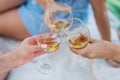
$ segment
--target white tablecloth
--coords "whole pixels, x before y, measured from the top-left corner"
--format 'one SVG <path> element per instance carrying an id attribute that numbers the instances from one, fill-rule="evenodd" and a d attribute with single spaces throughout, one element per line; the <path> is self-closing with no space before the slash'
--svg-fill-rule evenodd
<path id="1" fill-rule="evenodd" d="M 109 65 L 106 61 L 102 60 L 98 59 L 100 60 L 93 60 L 91 65 L 89 62 L 90 60 L 87 59 L 79 56 L 74 55 L 69 49 L 66 44 L 62 44 L 65 46 L 63 47 L 57 52 L 52 55 L 53 57 L 51 61 L 54 63 L 54 71 L 52 72 L 50 72 L 45 75 L 43 75 L 37 70 L 35 65 L 37 60 L 46 58 L 46 55 L 40 56 L 36 58 L 32 61 L 22 66 L 12 70 L 7 80 L 120 80 L 120 75 L 119 77 L 120 72 L 120 68 L 114 68 Z"/>
<path id="2" fill-rule="evenodd" d="M 37 60 L 38 60 L 45 57 L 46 59 L 46 56 L 45 55 L 37 58 L 33 60 L 33 61 L 26 64 L 18 68 L 14 69 L 11 73 L 11 75 L 10 75 L 8 80 L 94 80 L 93 75 L 91 73 L 90 67 L 91 68 L 93 67 L 91 66 L 92 67 L 88 66 L 91 65 L 86 61 L 88 60 L 83 60 L 83 57 L 82 59 L 79 57 L 73 54 L 69 49 L 69 48 L 62 47 L 64 48 L 61 49 L 57 52 L 52 55 L 53 56 L 52 61 L 54 65 L 53 67 L 53 71 L 52 72 L 48 72 L 48 73 L 44 75 L 37 70 L 35 65 Z M 65 44 L 64 45 L 65 47 Z M 57 55 L 54 55 L 55 54 Z"/>

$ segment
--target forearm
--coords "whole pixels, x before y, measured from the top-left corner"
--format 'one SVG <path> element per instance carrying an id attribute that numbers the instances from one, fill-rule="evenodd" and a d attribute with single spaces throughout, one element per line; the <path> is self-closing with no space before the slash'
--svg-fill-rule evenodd
<path id="1" fill-rule="evenodd" d="M 53 0 L 35 0 L 45 9 L 49 8 L 52 4 L 54 4 L 55 1 Z"/>
<path id="2" fill-rule="evenodd" d="M 102 39 L 107 40 L 109 40 L 110 42 L 111 36 L 110 33 L 111 35 L 110 30 L 110 26 L 108 18 L 107 10 L 106 6 L 106 2 L 105 1 L 107 0 L 91 0 L 92 5 L 94 12 L 95 17 L 97 25 L 102 37 Z"/>
<path id="3" fill-rule="evenodd" d="M 9 53 L 1 56 L 0 57 L 0 74 L 1 74 L 10 70 L 13 68 L 13 62 L 11 56 L 9 56 Z"/>
<path id="4" fill-rule="evenodd" d="M 102 39 L 110 41 L 111 37 L 110 33 L 111 35 L 110 31 L 110 27 L 108 19 L 107 12 L 105 11 L 101 13 L 96 13 L 98 14 L 94 16 L 96 16 L 95 19 L 96 17 L 96 22 L 101 35 Z"/>

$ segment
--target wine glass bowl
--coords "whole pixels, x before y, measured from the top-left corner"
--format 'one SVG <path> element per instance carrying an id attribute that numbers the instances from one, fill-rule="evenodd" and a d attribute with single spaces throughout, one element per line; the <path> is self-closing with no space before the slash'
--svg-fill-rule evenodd
<path id="1" fill-rule="evenodd" d="M 69 40 L 68 43 L 69 41 L 69 46 L 73 48 L 79 49 L 83 48 L 87 45 L 89 40 L 87 36 L 86 36 L 81 33 L 78 33 L 71 35 Z"/>
<path id="2" fill-rule="evenodd" d="M 45 37 L 41 39 L 41 37 L 39 35 L 38 45 L 40 45 L 44 44 L 42 45 L 46 44 L 47 46 L 46 50 L 45 48 L 44 51 L 46 53 L 51 53 L 58 50 L 60 46 L 61 40 L 58 36 L 57 38 L 57 34 L 51 34 L 49 37 L 45 36 Z"/>
<path id="3" fill-rule="evenodd" d="M 67 32 L 68 37 L 67 40 L 68 44 L 71 48 L 80 49 L 86 47 L 89 42 L 89 40 L 90 34 L 86 24 L 83 23 L 80 19 L 74 18 L 71 20 L 73 21 L 72 24 Z"/>
<path id="4" fill-rule="evenodd" d="M 84 22 L 77 18 L 73 18 L 72 21 L 72 23 L 69 29 L 68 29 L 66 33 L 67 37 L 67 40 L 69 47 L 77 50 L 84 48 L 89 44 L 90 33 L 88 27 Z M 94 80 L 96 80 L 96 78 L 93 72 L 93 61 L 80 55 L 79 56 L 77 55 L 78 60 L 79 58 L 79 62 L 81 65 L 81 67 L 83 67 L 90 72 L 92 77 L 93 77 Z"/>
<path id="5" fill-rule="evenodd" d="M 71 9 L 70 6 L 66 5 L 68 4 L 60 3 L 56 3 L 56 4 L 52 6 L 49 10 L 49 14 L 50 18 L 49 18 L 51 26 L 51 30 L 53 30 L 53 31 L 58 33 L 64 30 L 65 28 L 65 30 L 68 29 L 71 23 L 71 21 L 70 23 L 71 19 L 73 16 L 71 11 L 64 11 L 60 8 L 64 8 Z"/>
<path id="6" fill-rule="evenodd" d="M 49 29 L 48 28 L 45 24 L 42 24 L 40 28 L 40 30 L 38 34 L 37 44 L 39 45 L 43 45 L 46 44 L 47 46 L 47 48 L 43 50 L 46 54 L 48 56 L 46 58 L 41 60 L 41 59 L 36 62 L 36 67 L 38 71 L 44 74 L 46 74 L 50 72 L 53 72 L 54 70 L 54 65 L 51 59 L 52 58 L 48 58 L 51 57 L 48 55 L 51 55 L 47 53 L 52 53 L 56 51 L 60 48 L 60 44 L 62 40 L 61 34 L 57 34 L 53 32 Z"/>

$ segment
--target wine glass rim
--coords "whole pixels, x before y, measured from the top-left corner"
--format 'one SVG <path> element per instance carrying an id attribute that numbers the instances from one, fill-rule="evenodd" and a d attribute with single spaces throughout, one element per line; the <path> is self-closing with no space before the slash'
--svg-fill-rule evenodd
<path id="1" fill-rule="evenodd" d="M 88 28 L 88 25 L 84 23 L 81 19 L 77 18 L 73 18 L 71 19 L 73 24 L 73 20 L 76 20 L 80 22 L 83 26 L 82 28 L 85 27 L 86 28 L 88 33 L 88 37 L 90 37 L 90 32 Z M 72 24 L 71 23 L 71 25 L 72 25 Z"/>
<path id="2" fill-rule="evenodd" d="M 52 17 L 52 18 L 54 17 L 50 14 L 50 10 L 55 7 L 59 5 L 60 4 L 62 4 L 66 6 L 67 7 L 72 9 L 72 7 L 71 7 L 65 3 L 57 2 L 57 3 L 51 6 L 49 10 L 50 17 Z M 68 18 L 73 17 L 72 10 L 69 12 L 69 16 L 66 18 L 64 19 L 70 19 Z"/>

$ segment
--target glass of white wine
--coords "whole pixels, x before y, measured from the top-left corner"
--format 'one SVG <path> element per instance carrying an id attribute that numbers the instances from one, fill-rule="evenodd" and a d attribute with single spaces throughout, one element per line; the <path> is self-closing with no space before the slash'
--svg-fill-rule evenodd
<path id="1" fill-rule="evenodd" d="M 88 28 L 86 24 L 81 20 L 77 18 L 73 18 L 72 21 L 73 21 L 71 26 L 70 26 L 69 30 L 67 30 L 66 34 L 67 32 L 67 42 L 69 46 L 70 47 L 78 50 L 79 49 L 85 48 L 88 44 L 89 46 L 89 43 L 90 33 Z M 91 77 L 95 80 L 96 80 L 96 78 L 93 72 L 93 67 L 92 69 L 93 65 L 92 66 L 93 62 L 93 61 L 89 59 L 85 58 L 81 56 L 78 56 L 78 57 L 80 61 L 81 66 L 88 70 L 91 74 Z"/>
<path id="2" fill-rule="evenodd" d="M 83 48 L 88 45 L 89 41 L 90 33 L 86 24 L 81 21 L 81 20 L 77 18 L 73 18 L 72 21 L 73 21 L 72 24 L 67 32 L 66 32 L 68 36 L 67 39 L 68 45 L 72 48 L 79 49 Z"/>
<path id="3" fill-rule="evenodd" d="M 51 27 L 51 30 L 57 33 L 61 33 L 60 32 L 68 29 L 72 22 L 71 20 L 73 17 L 73 16 L 72 12 L 71 7 L 64 3 L 56 3 L 56 4 L 52 6 L 49 10 L 49 19 Z M 67 12 L 63 11 L 63 9 L 66 9 L 64 8 L 69 9 L 71 10 Z"/>
<path id="4" fill-rule="evenodd" d="M 46 58 L 41 60 L 41 59 L 37 61 L 36 66 L 37 70 L 42 73 L 45 74 L 50 73 L 48 72 L 53 72 L 54 70 L 53 66 L 54 67 L 53 61 L 52 63 L 52 60 L 49 60 L 52 58 L 48 58 L 51 56 L 49 56 L 50 54 L 48 53 L 52 53 L 56 51 L 60 48 L 60 44 L 62 40 L 61 34 L 57 34 L 53 32 L 49 29 L 47 28 L 45 24 L 42 24 L 40 28 L 40 30 L 38 34 L 38 37 L 37 44 L 40 45 L 46 44 L 47 46 L 46 50 L 45 48 L 44 51 L 44 52 L 48 54 L 45 54 L 48 56 Z M 42 33 L 43 34 L 47 35 L 41 38 Z"/>

